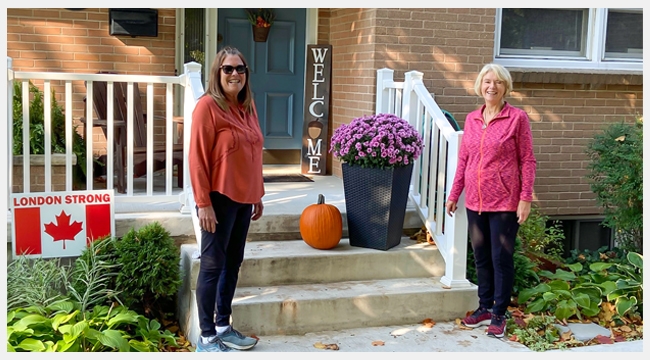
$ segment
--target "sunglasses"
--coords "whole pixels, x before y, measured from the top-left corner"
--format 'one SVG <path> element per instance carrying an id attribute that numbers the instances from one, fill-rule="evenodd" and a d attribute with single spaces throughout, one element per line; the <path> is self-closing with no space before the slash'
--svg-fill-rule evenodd
<path id="1" fill-rule="evenodd" d="M 223 70 L 223 72 L 226 74 L 232 74 L 234 69 L 237 73 L 242 74 L 244 74 L 246 71 L 247 67 L 244 65 L 239 65 L 235 67 L 234 67 L 230 65 L 223 65 L 219 67 Z"/>

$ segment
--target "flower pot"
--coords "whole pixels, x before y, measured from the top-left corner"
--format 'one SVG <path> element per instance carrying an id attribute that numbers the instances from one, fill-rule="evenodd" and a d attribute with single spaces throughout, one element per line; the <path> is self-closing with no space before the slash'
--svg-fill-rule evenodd
<path id="1" fill-rule="evenodd" d="M 358 166 L 353 166 L 343 163 L 342 168 L 349 242 L 351 246 L 370 248 L 381 250 L 387 250 L 398 245 L 402 236 L 411 177 L 413 168 L 412 164 L 405 167 L 398 167 L 391 169 L 365 168 Z"/>
<path id="2" fill-rule="evenodd" d="M 256 42 L 266 42 L 267 40 L 270 29 L 270 27 L 260 27 L 253 25 L 252 24 L 253 36 L 253 40 Z"/>

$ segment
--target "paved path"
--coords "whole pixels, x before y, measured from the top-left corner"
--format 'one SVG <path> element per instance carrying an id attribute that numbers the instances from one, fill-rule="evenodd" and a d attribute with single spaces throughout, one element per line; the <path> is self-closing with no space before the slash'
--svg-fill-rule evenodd
<path id="1" fill-rule="evenodd" d="M 328 353 L 353 352 L 530 352 L 534 352 L 522 344 L 504 339 L 496 339 L 485 335 L 485 327 L 471 330 L 460 329 L 454 322 L 436 323 L 431 329 L 422 325 L 377 327 L 313 333 L 300 336 L 261 336 L 258 345 L 249 353 L 270 352 L 315 352 Z M 623 343 L 617 343 L 610 345 L 595 345 L 565 350 L 555 350 L 546 352 L 643 352 L 643 340 Z M 325 345 L 336 344 L 339 350 L 322 349 L 318 343 Z"/>

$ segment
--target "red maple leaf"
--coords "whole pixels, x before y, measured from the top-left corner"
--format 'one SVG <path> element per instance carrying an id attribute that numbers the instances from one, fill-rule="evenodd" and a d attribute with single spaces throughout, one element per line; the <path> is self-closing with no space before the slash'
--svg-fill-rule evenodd
<path id="1" fill-rule="evenodd" d="M 45 224 L 45 233 L 46 233 L 53 237 L 53 241 L 63 241 L 63 249 L 65 249 L 65 240 L 69 240 L 74 241 L 75 236 L 82 230 L 82 223 L 75 221 L 71 224 L 70 221 L 71 216 L 67 214 L 62 210 L 60 214 L 55 217 L 57 224 L 58 225 L 54 225 L 51 221 L 49 224 Z"/>

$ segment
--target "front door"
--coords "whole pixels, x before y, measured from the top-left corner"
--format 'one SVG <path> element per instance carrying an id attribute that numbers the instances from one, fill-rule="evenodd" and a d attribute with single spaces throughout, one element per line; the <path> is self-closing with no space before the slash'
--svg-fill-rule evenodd
<path id="1" fill-rule="evenodd" d="M 272 8 L 277 17 L 271 27 L 267 42 L 257 42 L 253 40 L 252 26 L 249 22 L 244 9 L 220 8 L 218 12 L 218 50 L 228 45 L 240 50 L 248 62 L 251 88 L 259 116 L 260 126 L 265 139 L 264 144 L 265 149 L 301 149 L 304 91 L 305 57 L 306 9 Z"/>

